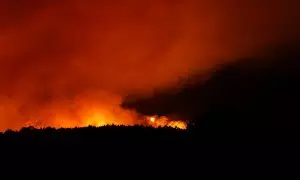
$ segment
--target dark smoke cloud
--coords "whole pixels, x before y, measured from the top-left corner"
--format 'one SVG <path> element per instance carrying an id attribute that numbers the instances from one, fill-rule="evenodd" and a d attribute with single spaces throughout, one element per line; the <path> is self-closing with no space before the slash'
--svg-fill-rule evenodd
<path id="1" fill-rule="evenodd" d="M 119 104 L 122 100 L 122 96 L 129 94 L 150 94 L 154 89 L 174 86 L 179 79 L 201 71 L 205 71 L 225 61 L 254 54 L 263 48 L 276 44 L 299 40 L 299 10 L 300 5 L 299 1 L 287 0 L 265 0 L 261 1 L 255 0 L 211 0 L 116 0 L 112 1 L 80 0 L 57 0 L 51 1 L 29 0 L 0 0 L 0 92 L 1 112 L 2 116 L 0 125 L 4 128 L 22 126 L 18 120 L 10 120 L 26 117 L 49 108 L 66 107 L 83 94 L 90 94 L 89 97 L 104 91 L 113 94 L 117 100 L 112 104 Z"/>

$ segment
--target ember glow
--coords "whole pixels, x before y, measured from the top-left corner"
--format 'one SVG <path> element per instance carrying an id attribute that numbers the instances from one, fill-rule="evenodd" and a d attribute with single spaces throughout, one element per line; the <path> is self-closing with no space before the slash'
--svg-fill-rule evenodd
<path id="1" fill-rule="evenodd" d="M 179 120 L 171 120 L 168 118 L 164 116 L 160 117 L 156 116 L 148 116 L 145 118 L 149 121 L 149 125 L 155 127 L 169 127 L 181 129 L 186 129 L 187 127 L 187 126 L 186 122 Z"/>

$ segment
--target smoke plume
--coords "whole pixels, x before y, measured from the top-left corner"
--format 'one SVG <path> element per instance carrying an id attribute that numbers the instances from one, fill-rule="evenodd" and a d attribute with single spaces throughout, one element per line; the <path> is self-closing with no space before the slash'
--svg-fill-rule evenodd
<path id="1" fill-rule="evenodd" d="M 19 128 L 29 123 L 44 124 L 58 127 L 94 124 L 100 125 L 91 118 L 99 115 L 103 119 L 102 123 L 117 123 L 134 124 L 136 113 L 119 108 L 123 97 L 130 94 L 149 95 L 156 89 L 165 88 L 175 86 L 178 81 L 200 71 L 206 71 L 218 64 L 234 59 L 254 54 L 264 48 L 278 44 L 294 41 L 299 41 L 300 24 L 299 1 L 293 0 L 174 0 L 116 0 L 108 1 L 86 0 L 54 0 L 50 1 L 30 0 L 0 0 L 0 112 L 0 130 L 11 128 Z"/>

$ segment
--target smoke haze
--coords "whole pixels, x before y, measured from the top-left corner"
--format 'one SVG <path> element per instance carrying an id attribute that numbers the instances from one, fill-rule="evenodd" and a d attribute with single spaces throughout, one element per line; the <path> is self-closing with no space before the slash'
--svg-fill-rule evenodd
<path id="1" fill-rule="evenodd" d="M 283 43 L 298 42 L 300 29 L 300 2 L 295 0 L 247 0 L 243 1 L 233 0 L 118 0 L 109 1 L 82 0 L 55 0 L 51 1 L 29 0 L 0 0 L 0 112 L 1 116 L 0 125 L 0 130 L 11 128 L 19 128 L 32 121 L 53 126 L 71 126 L 96 124 L 85 119 L 83 115 L 91 111 L 99 113 L 112 120 L 104 123 L 116 123 L 134 124 L 136 113 L 126 110 L 122 110 L 119 106 L 122 102 L 123 97 L 130 94 L 149 95 L 153 90 L 175 86 L 178 80 L 202 71 L 206 71 L 218 64 L 241 57 L 246 57 L 254 54 L 264 48 Z M 53 119 L 73 119 L 59 124 Z"/>

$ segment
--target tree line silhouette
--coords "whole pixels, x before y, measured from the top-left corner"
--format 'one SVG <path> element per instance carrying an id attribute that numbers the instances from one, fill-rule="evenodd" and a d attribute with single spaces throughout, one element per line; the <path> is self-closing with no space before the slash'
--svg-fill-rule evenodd
<path id="1" fill-rule="evenodd" d="M 122 126 L 108 125 L 110 126 L 96 127 L 91 126 L 79 128 L 65 128 L 57 129 L 49 127 L 47 128 L 39 129 L 32 127 L 27 127 L 23 128 L 19 131 L 8 130 L 0 134 L 0 145 L 27 146 L 33 146 L 37 145 L 50 146 L 55 145 L 53 146 L 83 145 L 92 145 L 101 146 L 107 144 L 121 144 L 136 143 L 140 144 L 157 143 L 159 144 L 164 143 L 172 143 L 185 142 L 187 138 L 187 132 L 179 129 L 170 128 L 166 127 L 162 128 L 155 128 L 143 126 Z"/>

